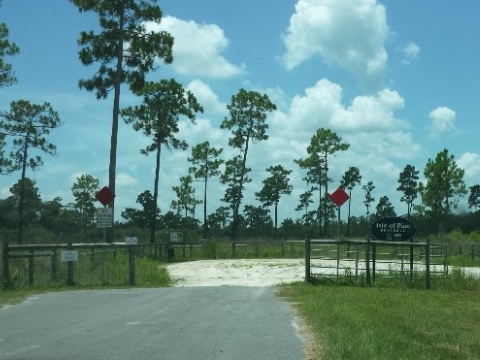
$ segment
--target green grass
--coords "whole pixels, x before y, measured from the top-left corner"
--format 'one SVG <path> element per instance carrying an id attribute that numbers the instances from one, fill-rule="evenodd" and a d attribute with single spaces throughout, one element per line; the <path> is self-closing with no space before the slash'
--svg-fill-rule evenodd
<path id="1" fill-rule="evenodd" d="M 450 290 L 444 283 L 453 283 L 462 275 L 456 275 L 457 279 L 448 280 L 444 279 L 437 282 L 439 290 L 430 290 L 410 289 L 403 287 L 358 287 L 331 285 L 314 285 L 302 283 L 281 287 L 280 294 L 293 302 L 313 333 L 314 341 L 309 353 L 312 359 L 353 359 L 357 360 L 388 359 L 480 359 L 480 353 L 480 295 L 478 281 L 475 291 L 461 290 L 462 284 L 450 285 Z M 473 280 L 465 280 L 471 289 Z"/>
<path id="2" fill-rule="evenodd" d="M 22 273 L 22 279 L 14 282 L 8 290 L 0 290 L 0 307 L 7 304 L 13 304 L 31 295 L 51 291 L 56 291 L 86 289 L 111 288 L 118 288 L 129 287 L 128 270 L 128 263 L 126 254 L 119 252 L 115 257 L 107 256 L 104 274 L 104 283 L 101 282 L 101 265 L 95 261 L 93 264 L 93 270 L 91 259 L 86 257 L 79 257 L 79 261 L 74 264 L 74 276 L 75 286 L 70 287 L 66 285 L 66 274 L 65 265 L 59 269 L 56 281 L 52 281 L 50 277 L 51 269 L 45 269 L 43 276 L 35 274 L 35 282 L 33 286 L 28 286 L 25 282 L 26 280 Z M 172 281 L 168 273 L 163 265 L 158 260 L 154 260 L 147 257 L 137 257 L 135 267 L 135 287 L 164 287 L 172 285 Z"/>

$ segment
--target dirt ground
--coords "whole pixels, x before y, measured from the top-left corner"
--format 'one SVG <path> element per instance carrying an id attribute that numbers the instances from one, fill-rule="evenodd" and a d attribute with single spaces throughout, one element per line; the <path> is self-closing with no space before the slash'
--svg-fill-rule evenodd
<path id="1" fill-rule="evenodd" d="M 272 286 L 299 281 L 303 281 L 305 277 L 305 263 L 303 259 L 224 259 L 222 260 L 203 260 L 168 264 L 167 269 L 176 286 L 248 286 L 257 287 Z M 385 264 L 380 262 L 376 264 L 378 270 L 385 269 L 393 269 L 400 270 L 399 265 Z M 463 268 L 464 274 L 473 275 L 480 278 L 480 268 Z M 431 271 L 443 271 L 443 266 L 432 266 Z M 331 268 L 321 270 L 332 274 L 336 271 L 335 268 Z M 352 264 L 340 264 L 341 271 Z M 424 266 L 415 264 L 420 268 L 424 271 Z"/>
<path id="2" fill-rule="evenodd" d="M 304 259 L 236 259 L 234 260 L 206 260 L 175 263 L 167 265 L 167 269 L 176 286 L 220 286 L 224 285 L 237 286 L 247 286 L 258 287 L 271 286 L 303 280 L 305 273 Z"/>

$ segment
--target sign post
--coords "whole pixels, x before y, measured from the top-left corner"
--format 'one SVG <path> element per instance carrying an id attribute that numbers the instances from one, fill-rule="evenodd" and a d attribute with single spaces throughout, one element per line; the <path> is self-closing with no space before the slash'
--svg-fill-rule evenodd
<path id="1" fill-rule="evenodd" d="M 107 205 L 115 198 L 115 194 L 105 185 L 95 196 L 98 201 L 105 207 L 103 208 L 97 208 L 97 227 L 102 228 L 103 226 L 103 242 L 106 243 L 106 227 L 111 228 L 113 223 L 113 208 L 107 208 Z M 105 267 L 106 249 L 103 247 L 102 254 L 101 282 L 103 286 L 105 282 Z"/>
<path id="2" fill-rule="evenodd" d="M 97 208 L 97 227 L 103 228 L 103 242 L 106 242 L 106 229 L 107 227 L 111 228 L 113 221 L 113 208 L 109 208 L 105 207 L 115 198 L 115 195 L 108 187 L 104 186 L 101 190 L 96 193 L 95 198 L 104 205 L 104 208 Z"/>
<path id="3" fill-rule="evenodd" d="M 341 186 L 340 186 L 331 194 L 330 195 L 331 200 L 336 204 L 337 208 L 337 239 L 340 239 L 340 208 L 349 198 L 349 196 Z"/>

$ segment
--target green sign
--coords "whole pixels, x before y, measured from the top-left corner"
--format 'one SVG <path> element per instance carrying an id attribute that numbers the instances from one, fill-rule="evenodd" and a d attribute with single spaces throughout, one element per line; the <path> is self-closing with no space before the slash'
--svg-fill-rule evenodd
<path id="1" fill-rule="evenodd" d="M 404 218 L 400 217 L 387 217 L 376 220 L 371 226 L 371 235 L 377 240 L 407 241 L 413 238 L 416 232 L 416 228 L 414 224 L 410 221 Z"/>

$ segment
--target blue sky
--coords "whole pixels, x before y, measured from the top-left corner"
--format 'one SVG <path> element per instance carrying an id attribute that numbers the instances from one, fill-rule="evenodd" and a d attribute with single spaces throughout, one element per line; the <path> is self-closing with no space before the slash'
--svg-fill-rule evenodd
<path id="1" fill-rule="evenodd" d="M 251 146 L 247 162 L 252 171 L 253 182 L 246 186 L 244 204 L 260 205 L 253 194 L 262 187 L 267 167 L 279 164 L 292 171 L 293 195 L 280 199 L 279 218 L 299 218 L 301 213 L 293 211 L 306 187 L 302 179 L 305 175 L 292 160 L 305 157 L 310 138 L 318 128 L 330 128 L 350 145 L 350 149 L 331 159 L 332 190 L 336 188 L 344 172 L 351 166 L 357 166 L 362 176 L 362 184 L 373 180 L 375 205 L 382 196 L 388 196 L 400 215 L 407 211 L 396 188 L 399 174 L 407 164 L 414 165 L 422 174 L 427 161 L 446 147 L 464 170 L 467 187 L 480 183 L 479 102 L 480 51 L 477 45 L 480 37 L 480 6 L 471 1 L 395 0 L 247 0 L 237 1 L 211 0 L 159 1 L 164 16 L 161 24 L 147 24 L 148 28 L 167 30 L 175 37 L 173 65 L 161 65 L 149 79 L 175 78 L 195 94 L 205 109 L 194 125 L 182 120 L 178 137 L 185 140 L 192 146 L 207 140 L 214 146 L 224 148 L 225 159 L 233 157 L 237 152 L 227 146 L 229 133 L 218 127 L 227 114 L 226 106 L 240 88 L 267 93 L 278 109 L 267 119 L 270 139 Z M 94 94 L 78 89 L 78 79 L 92 77 L 98 66 L 83 67 L 78 59 L 77 39 L 81 30 L 97 30 L 97 17 L 93 14 L 80 14 L 69 1 L 3 0 L 0 10 L 0 21 L 8 24 L 11 40 L 20 47 L 21 53 L 10 59 L 18 78 L 18 84 L 0 90 L 0 109 L 7 110 L 11 101 L 22 99 L 35 103 L 50 102 L 65 124 L 51 134 L 50 139 L 58 148 L 57 157 L 44 156 L 45 165 L 36 172 L 28 171 L 27 176 L 36 180 L 44 201 L 60 196 L 64 203 L 72 202 L 71 187 L 80 174 L 90 174 L 98 178 L 102 186 L 107 185 L 111 118 L 113 97 L 96 101 Z M 121 121 L 118 141 L 116 218 L 125 207 L 136 207 L 136 197 L 145 190 L 152 190 L 154 177 L 154 156 L 145 157 L 138 152 L 150 141 Z M 171 188 L 179 184 L 179 177 L 187 175 L 189 151 L 164 151 L 162 155 L 159 205 L 163 213 L 169 210 L 174 194 Z M 212 179 L 208 214 L 222 205 L 223 186 Z M 365 215 L 363 191 L 358 187 L 353 190 L 352 215 Z M 9 196 L 9 187 L 19 179 L 20 172 L 0 177 L 0 199 Z M 121 102 L 122 107 L 138 104 L 139 100 L 124 90 Z M 196 183 L 198 199 L 202 197 L 202 183 Z M 203 219 L 203 209 L 199 205 L 196 217 Z M 460 201 L 459 208 L 467 210 L 465 198 Z"/>

